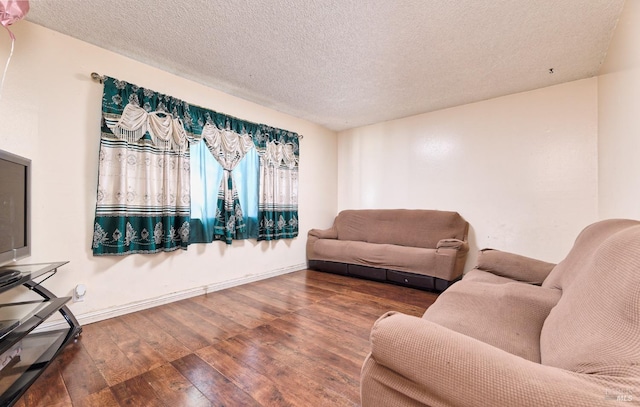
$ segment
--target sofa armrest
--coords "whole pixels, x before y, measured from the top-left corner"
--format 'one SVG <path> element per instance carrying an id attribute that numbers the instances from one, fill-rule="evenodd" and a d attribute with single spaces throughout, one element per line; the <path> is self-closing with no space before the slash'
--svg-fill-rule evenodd
<path id="1" fill-rule="evenodd" d="M 306 250 L 306 254 L 307 260 L 316 260 L 315 248 L 314 247 L 317 240 L 322 239 L 337 239 L 338 235 L 335 225 L 328 229 L 313 229 L 309 230 L 307 237 Z"/>
<path id="2" fill-rule="evenodd" d="M 481 270 L 490 272 L 496 275 L 532 284 L 540 285 L 555 266 L 555 264 L 503 251 L 491 249 L 482 249 L 479 253 L 476 268 Z"/>
<path id="3" fill-rule="evenodd" d="M 391 312 L 384 315 L 374 324 L 371 333 L 371 352 L 363 366 L 361 394 L 363 407 L 381 406 L 382 393 L 400 393 L 399 400 L 410 398 L 425 405 L 434 406 L 470 406 L 474 405 L 534 407 L 545 406 L 601 406 L 606 404 L 606 397 L 612 392 L 629 390 L 637 393 L 638 380 L 606 376 L 580 374 L 529 361 L 477 340 L 418 317 Z M 402 405 L 416 405 L 416 402 L 406 402 Z"/>
<path id="4" fill-rule="evenodd" d="M 337 239 L 338 237 L 337 229 L 334 227 L 327 229 L 313 229 L 309 230 L 308 235 L 310 237 L 314 237 L 320 239 Z"/>
<path id="5" fill-rule="evenodd" d="M 444 248 L 448 248 L 463 251 L 468 252 L 469 248 L 468 242 L 457 239 L 441 239 L 437 244 L 436 249 Z"/>
<path id="6" fill-rule="evenodd" d="M 469 248 L 468 242 L 457 239 L 442 239 L 437 243 L 436 248 L 437 268 L 439 268 L 440 272 L 434 275 L 449 281 L 454 281 L 461 277 L 463 273 Z"/>

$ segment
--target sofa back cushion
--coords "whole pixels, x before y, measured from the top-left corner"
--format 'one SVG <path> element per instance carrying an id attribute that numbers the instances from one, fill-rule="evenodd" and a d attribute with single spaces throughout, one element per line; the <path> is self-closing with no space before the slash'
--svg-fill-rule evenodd
<path id="1" fill-rule="evenodd" d="M 565 279 L 551 275 L 547 278 L 559 284 L 563 290 L 562 297 L 544 322 L 540 339 L 541 363 L 579 373 L 629 377 L 640 377 L 640 222 L 613 220 L 596 223 L 589 227 L 578 237 L 565 265 L 559 264 L 570 277 Z M 576 250 L 580 252 L 582 259 L 573 258 Z M 569 270 L 568 263 L 575 268 Z"/>
<path id="2" fill-rule="evenodd" d="M 339 240 L 361 241 L 371 243 L 385 243 L 412 247 L 435 248 L 440 239 L 453 239 L 466 240 L 468 229 L 468 223 L 456 212 L 432 210 L 385 209 L 378 210 L 345 210 L 340 212 L 336 218 L 335 224 Z"/>

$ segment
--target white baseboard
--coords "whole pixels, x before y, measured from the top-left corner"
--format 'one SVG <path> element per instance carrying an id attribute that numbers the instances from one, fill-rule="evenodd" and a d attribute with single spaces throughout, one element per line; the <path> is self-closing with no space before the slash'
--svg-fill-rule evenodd
<path id="1" fill-rule="evenodd" d="M 293 272 L 306 269 L 307 265 L 304 263 L 260 274 L 250 275 L 205 286 L 185 290 L 168 294 L 153 298 L 122 305 L 78 315 L 73 314 L 81 325 L 84 325 L 131 313 L 161 305 L 233 287 Z M 62 329 L 68 327 L 68 323 L 61 318 L 60 320 L 46 321 L 37 328 L 37 331 L 47 331 L 57 329 Z"/>

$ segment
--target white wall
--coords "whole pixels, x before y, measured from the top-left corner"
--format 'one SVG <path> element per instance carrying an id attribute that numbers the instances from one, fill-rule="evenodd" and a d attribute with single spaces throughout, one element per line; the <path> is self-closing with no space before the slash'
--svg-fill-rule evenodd
<path id="1" fill-rule="evenodd" d="M 137 62 L 25 21 L 20 21 L 11 27 L 17 38 L 0 103 L 0 148 L 33 159 L 32 257 L 21 262 L 71 261 L 45 285 L 57 295 L 70 295 L 72 287 L 79 283 L 86 284 L 88 291 L 85 302 L 71 304 L 72 312 L 86 320 L 97 319 L 128 306 L 177 293 L 189 293 L 206 286 L 219 287 L 263 276 L 305 268 L 306 231 L 313 227 L 329 226 L 336 212 L 337 142 L 335 133 L 311 123 L 231 96 Z M 300 235 L 297 239 L 268 243 L 249 240 L 235 243 L 231 248 L 220 242 L 191 246 L 187 252 L 93 258 L 90 249 L 95 208 L 102 86 L 89 78 L 92 71 L 128 81 L 187 101 L 191 103 L 247 120 L 302 133 L 300 161 Z M 8 36 L 0 32 L 0 60 L 3 66 L 10 49 Z"/>
<path id="2" fill-rule="evenodd" d="M 626 1 L 598 80 L 599 126 L 599 189 L 600 217 L 605 218 L 614 218 L 618 217 L 640 219 L 640 49 L 638 42 L 640 35 L 640 1 Z"/>
<path id="3" fill-rule="evenodd" d="M 458 211 L 471 225 L 471 250 L 466 269 L 474 266 L 477 248 L 492 247 L 555 262 L 565 257 L 579 231 L 597 218 L 597 78 L 588 79 L 341 132 L 338 136 L 338 209 L 359 208 L 420 208 Z"/>

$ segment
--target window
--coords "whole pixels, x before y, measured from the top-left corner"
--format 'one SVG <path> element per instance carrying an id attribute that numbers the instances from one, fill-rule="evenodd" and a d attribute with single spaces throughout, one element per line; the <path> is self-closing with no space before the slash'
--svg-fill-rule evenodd
<path id="1" fill-rule="evenodd" d="M 215 240 L 225 240 L 224 236 L 216 232 L 215 227 L 221 191 L 220 189 L 225 171 L 222 166 L 214 157 L 204 142 L 191 143 L 190 149 L 191 185 L 191 230 L 190 243 L 209 243 Z M 259 179 L 259 158 L 256 148 L 251 148 L 231 172 L 233 179 L 233 184 L 237 193 L 242 215 L 243 228 L 237 230 L 236 239 L 258 238 L 258 201 Z"/>

